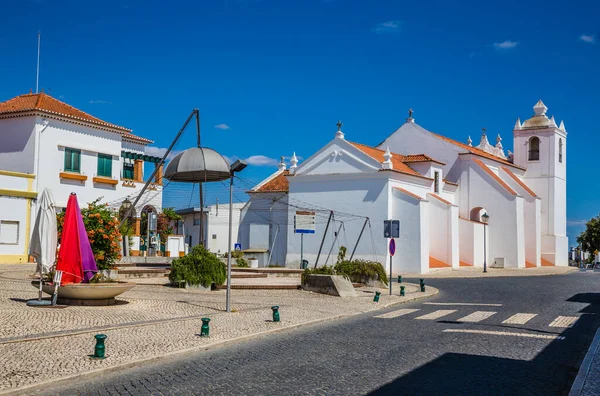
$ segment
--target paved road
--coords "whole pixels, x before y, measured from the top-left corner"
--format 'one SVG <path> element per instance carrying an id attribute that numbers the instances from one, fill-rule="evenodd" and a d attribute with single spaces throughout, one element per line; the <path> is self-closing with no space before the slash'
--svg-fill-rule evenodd
<path id="1" fill-rule="evenodd" d="M 600 272 L 555 276 L 473 279 L 429 279 L 431 284 L 441 289 L 439 295 L 429 300 L 401 305 L 378 312 L 264 337 L 231 346 L 184 356 L 75 382 L 46 390 L 44 394 L 95 394 L 136 395 L 140 394 L 281 395 L 293 394 L 320 395 L 538 395 L 562 395 L 567 394 L 596 329 L 600 326 Z"/>

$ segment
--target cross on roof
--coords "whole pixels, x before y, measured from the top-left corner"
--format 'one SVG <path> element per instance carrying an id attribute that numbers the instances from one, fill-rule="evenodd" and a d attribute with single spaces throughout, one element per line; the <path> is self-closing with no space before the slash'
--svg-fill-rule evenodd
<path id="1" fill-rule="evenodd" d="M 412 118 L 413 114 L 413 110 L 411 107 L 408 112 L 409 116 L 409 118 Z"/>
<path id="2" fill-rule="evenodd" d="M 338 127 L 338 131 L 341 131 L 341 126 L 342 128 L 343 124 L 339 119 L 336 125 Z"/>

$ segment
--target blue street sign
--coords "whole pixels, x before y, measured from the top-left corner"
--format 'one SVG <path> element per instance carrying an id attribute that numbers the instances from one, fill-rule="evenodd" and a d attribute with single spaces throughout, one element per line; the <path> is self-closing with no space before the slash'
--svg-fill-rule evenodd
<path id="1" fill-rule="evenodd" d="M 384 238 L 399 238 L 400 230 L 400 224 L 399 220 L 384 220 Z"/>
<path id="2" fill-rule="evenodd" d="M 394 256 L 395 255 L 396 247 L 395 239 L 391 238 L 389 244 L 389 250 L 390 256 Z"/>
<path id="3" fill-rule="evenodd" d="M 235 251 L 239 251 L 243 250 L 241 248 L 241 244 L 239 243 L 235 243 L 234 248 Z"/>

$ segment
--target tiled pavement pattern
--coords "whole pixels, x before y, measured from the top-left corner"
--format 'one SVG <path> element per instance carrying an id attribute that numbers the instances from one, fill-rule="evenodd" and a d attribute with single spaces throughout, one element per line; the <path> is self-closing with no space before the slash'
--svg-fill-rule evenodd
<path id="1" fill-rule="evenodd" d="M 383 291 L 379 303 L 373 303 L 373 293 L 361 293 L 359 298 L 347 299 L 294 290 L 236 290 L 232 292 L 232 307 L 235 313 L 225 314 L 225 291 L 203 292 L 140 284 L 118 298 L 123 304 L 107 307 L 69 307 L 64 309 L 34 308 L 25 306 L 26 300 L 37 297 L 37 291 L 27 278 L 33 271 L 33 266 L 0 266 L 0 392 L 56 378 L 190 349 L 222 341 L 309 322 L 379 309 L 388 305 L 433 294 L 437 291 L 430 287 L 426 293 L 419 292 L 417 285 L 405 284 L 407 297 L 399 297 L 399 285 L 395 284 L 394 297 Z M 93 335 L 100 332 L 107 335 L 107 360 L 92 360 L 87 356 L 93 352 L 94 341 Z M 209 339 L 199 337 L 201 317 L 211 317 Z M 281 323 L 271 323 L 273 305 L 280 305 Z M 39 339 L 27 339 L 32 337 L 47 337 Z"/>

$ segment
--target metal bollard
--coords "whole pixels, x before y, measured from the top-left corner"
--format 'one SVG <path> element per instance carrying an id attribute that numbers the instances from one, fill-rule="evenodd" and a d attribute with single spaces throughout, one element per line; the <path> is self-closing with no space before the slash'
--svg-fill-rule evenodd
<path id="1" fill-rule="evenodd" d="M 424 279 L 421 278 L 420 281 L 420 290 L 421 292 L 425 292 L 425 286 Z"/>
<path id="2" fill-rule="evenodd" d="M 398 276 L 397 282 L 400 283 L 402 283 L 402 276 Z"/>
<path id="3" fill-rule="evenodd" d="M 98 334 L 94 336 L 96 340 L 96 343 L 94 351 L 94 358 L 104 359 L 105 357 L 105 340 L 107 336 L 103 334 Z"/>
<path id="4" fill-rule="evenodd" d="M 280 320 L 280 315 L 278 310 L 279 308 L 279 306 L 272 306 L 271 308 L 273 312 L 273 322 L 279 322 Z"/>
<path id="5" fill-rule="evenodd" d="M 376 291 L 375 294 L 373 301 L 375 302 L 379 302 L 380 297 L 381 293 L 382 292 Z"/>
<path id="6" fill-rule="evenodd" d="M 201 334 L 199 335 L 202 337 L 208 337 L 209 335 L 209 323 L 211 319 L 209 318 L 202 318 Z"/>
<path id="7" fill-rule="evenodd" d="M 400 289 L 400 296 L 405 296 L 405 286 L 401 286 Z"/>

